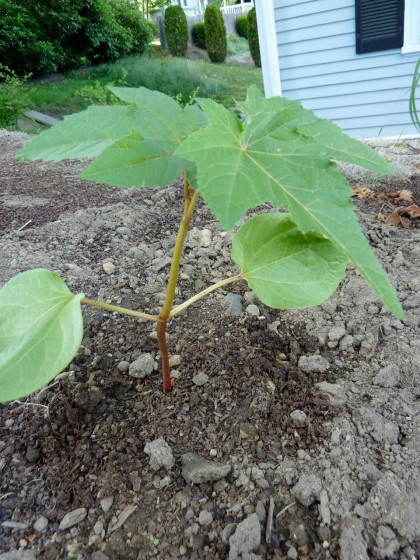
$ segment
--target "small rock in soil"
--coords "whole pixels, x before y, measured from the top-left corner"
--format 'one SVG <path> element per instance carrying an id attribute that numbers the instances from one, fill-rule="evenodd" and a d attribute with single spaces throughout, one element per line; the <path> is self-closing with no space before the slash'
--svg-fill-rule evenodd
<path id="1" fill-rule="evenodd" d="M 344 389 L 340 386 L 336 384 L 332 384 L 324 381 L 316 384 L 315 387 L 328 398 L 329 402 L 332 406 L 342 406 L 346 402 L 346 398 Z"/>
<path id="2" fill-rule="evenodd" d="M 172 450 L 163 438 L 159 438 L 145 444 L 144 451 L 150 458 L 150 465 L 152 469 L 156 471 L 163 467 L 169 470 L 173 467 L 175 463 L 175 459 L 173 455 Z"/>
<path id="3" fill-rule="evenodd" d="M 309 506 L 314 500 L 318 500 L 322 489 L 322 483 L 320 478 L 313 474 L 305 474 L 300 477 L 296 485 L 292 488 L 291 493 L 301 504 L 305 506 Z"/>
<path id="4" fill-rule="evenodd" d="M 213 521 L 213 517 L 210 511 L 202 510 L 199 515 L 198 521 L 201 526 L 211 525 Z"/>
<path id="5" fill-rule="evenodd" d="M 187 453 L 180 457 L 183 465 L 182 470 L 182 474 L 184 478 L 188 483 L 201 484 L 205 482 L 217 481 L 227 476 L 231 471 L 231 465 L 225 465 L 212 461 L 207 460 L 197 454 L 191 453 Z"/>
<path id="6" fill-rule="evenodd" d="M 198 372 L 193 378 L 192 380 L 195 386 L 202 386 L 206 384 L 208 382 L 209 378 L 204 372 Z"/>
<path id="7" fill-rule="evenodd" d="M 301 356 L 298 363 L 298 367 L 305 373 L 323 373 L 327 371 L 330 367 L 329 363 L 326 359 L 319 355 L 313 355 L 311 356 Z"/>
<path id="8" fill-rule="evenodd" d="M 243 521 L 239 523 L 234 534 L 230 537 L 229 542 L 230 547 L 229 552 L 229 560 L 237 560 L 240 556 L 242 554 L 250 553 L 256 550 L 259 546 L 261 542 L 261 527 L 260 522 L 256 513 L 253 513 Z"/>
<path id="9" fill-rule="evenodd" d="M 156 370 L 158 366 L 153 357 L 150 353 L 144 353 L 139 356 L 135 361 L 130 364 L 129 369 L 129 376 L 137 378 L 143 378 L 149 375 Z"/>
<path id="10" fill-rule="evenodd" d="M 101 499 L 100 504 L 102 509 L 106 514 L 110 509 L 114 501 L 114 497 L 113 496 L 109 496 L 111 497 L 108 497 Z"/>
<path id="11" fill-rule="evenodd" d="M 401 374 L 400 370 L 398 366 L 394 364 L 390 364 L 380 370 L 373 380 L 373 384 L 386 388 L 394 387 L 400 384 L 401 378 Z"/>
<path id="12" fill-rule="evenodd" d="M 86 518 L 87 514 L 86 508 L 78 508 L 66 514 L 61 521 L 59 526 L 59 530 L 65 530 L 77 524 Z"/>
<path id="13" fill-rule="evenodd" d="M 300 427 L 305 426 L 307 423 L 307 417 L 306 413 L 300 410 L 296 409 L 297 410 L 292 411 L 289 417 L 293 420 L 292 421 L 295 426 Z"/>
<path id="14" fill-rule="evenodd" d="M 254 304 L 251 304 L 247 306 L 246 311 L 248 314 L 249 315 L 259 317 L 260 313 L 259 307 Z"/>
<path id="15" fill-rule="evenodd" d="M 103 270 L 107 273 L 106 274 L 110 275 L 114 274 L 116 269 L 115 265 L 111 262 L 108 261 L 108 262 L 103 263 L 102 268 L 103 266 Z"/>
<path id="16" fill-rule="evenodd" d="M 231 293 L 227 293 L 224 299 L 227 308 L 225 311 L 225 315 L 230 316 L 237 316 L 241 315 L 242 311 L 242 295 Z"/>
<path id="17" fill-rule="evenodd" d="M 38 532 L 42 532 L 45 531 L 48 526 L 49 522 L 49 521 L 46 517 L 42 516 L 40 516 L 35 522 L 33 526 L 34 530 Z"/>
<path id="18" fill-rule="evenodd" d="M 31 446 L 28 446 L 25 456 L 25 459 L 30 463 L 36 463 L 40 457 L 40 450 Z"/>

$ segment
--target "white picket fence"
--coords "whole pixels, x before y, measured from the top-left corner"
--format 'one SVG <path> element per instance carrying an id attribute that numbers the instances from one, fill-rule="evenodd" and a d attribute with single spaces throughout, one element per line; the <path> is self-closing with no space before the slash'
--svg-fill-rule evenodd
<path id="1" fill-rule="evenodd" d="M 251 10 L 254 6 L 254 1 L 249 2 L 245 2 L 242 0 L 240 4 L 238 4 L 227 6 L 223 6 L 221 7 L 221 11 L 225 14 L 244 14 Z"/>

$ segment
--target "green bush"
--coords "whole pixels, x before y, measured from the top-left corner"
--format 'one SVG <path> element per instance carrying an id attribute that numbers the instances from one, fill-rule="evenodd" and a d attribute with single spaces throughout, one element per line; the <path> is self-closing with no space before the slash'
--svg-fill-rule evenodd
<path id="1" fill-rule="evenodd" d="M 205 13 L 204 21 L 205 25 L 205 36 L 208 56 L 209 56 L 211 62 L 216 63 L 221 63 L 225 61 L 227 54 L 227 39 L 226 30 L 222 14 L 219 8 L 215 4 L 207 6 Z"/>
<path id="2" fill-rule="evenodd" d="M 30 73 L 37 75 L 66 70 L 85 64 L 114 60 L 123 55 L 144 53 L 153 36 L 150 25 L 135 6 L 127 0 L 52 0 L 0 0 L 0 61 L 21 76 Z"/>
<path id="3" fill-rule="evenodd" d="M 258 32 L 256 12 L 255 7 L 249 11 L 247 15 L 248 25 L 248 37 L 247 35 L 250 50 L 254 63 L 257 67 L 261 67 L 261 63 Z"/>
<path id="4" fill-rule="evenodd" d="M 17 119 L 28 107 L 29 103 L 28 99 L 29 95 L 27 91 L 23 88 L 23 83 L 30 76 L 26 76 L 19 78 L 15 72 L 4 65 L 0 64 L 0 128 L 15 127 Z"/>
<path id="5" fill-rule="evenodd" d="M 193 44 L 198 47 L 201 48 L 205 49 L 206 47 L 205 32 L 205 25 L 203 21 L 202 21 L 195 24 L 192 29 L 192 36 Z"/>
<path id="6" fill-rule="evenodd" d="M 247 38 L 248 30 L 248 20 L 247 15 L 243 14 L 245 15 L 239 15 L 236 21 L 236 31 L 239 36 L 245 38 Z"/>
<path id="7" fill-rule="evenodd" d="M 188 44 L 188 27 L 185 13 L 181 7 L 177 5 L 167 7 L 165 14 L 165 32 L 169 50 L 172 55 L 182 57 L 186 55 Z"/>

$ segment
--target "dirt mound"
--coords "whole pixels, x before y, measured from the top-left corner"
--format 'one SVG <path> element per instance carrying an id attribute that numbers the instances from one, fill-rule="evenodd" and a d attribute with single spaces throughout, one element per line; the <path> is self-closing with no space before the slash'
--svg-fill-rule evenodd
<path id="1" fill-rule="evenodd" d="M 354 559 L 419 558 L 420 541 L 420 444 L 419 231 L 412 220 L 405 229 L 379 222 L 377 216 L 403 203 L 354 197 L 362 226 L 397 288 L 406 313 L 404 321 L 393 319 L 351 266 L 335 295 L 318 308 L 284 312 L 268 309 L 243 285 L 210 295 L 173 320 L 168 330 L 175 385 L 171 394 L 162 395 L 156 342 L 152 324 L 87 308 L 82 349 L 59 380 L 31 398 L 0 407 L 0 558 L 42 559 L 237 559 L 328 558 Z M 178 184 L 159 190 L 118 190 L 80 181 L 76 176 L 84 164 L 66 161 L 54 166 L 39 162 L 21 163 L 14 155 L 27 136 L 4 132 L 0 137 L 0 286 L 20 271 L 42 266 L 60 273 L 73 291 L 83 291 L 86 296 L 154 313 L 162 302 L 171 251 L 182 207 L 182 190 Z M 228 256 L 232 235 L 223 231 L 205 207 L 199 203 L 186 246 L 178 295 L 179 302 L 236 269 Z M 353 184 L 384 194 L 410 189 L 419 205 L 419 155 L 409 145 L 381 142 L 375 147 L 400 170 L 396 177 L 382 180 L 348 166 L 343 169 Z M 151 374 L 141 379 L 134 363 L 149 362 Z M 116 269 L 109 275 L 102 266 L 110 261 Z"/>

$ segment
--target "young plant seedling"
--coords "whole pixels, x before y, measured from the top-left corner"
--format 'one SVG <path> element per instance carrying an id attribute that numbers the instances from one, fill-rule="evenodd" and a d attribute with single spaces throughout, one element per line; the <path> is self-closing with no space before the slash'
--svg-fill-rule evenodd
<path id="1" fill-rule="evenodd" d="M 287 309 L 319 305 L 332 294 L 344 275 L 347 261 L 351 261 L 391 312 L 402 318 L 403 312 L 395 291 L 359 227 L 350 196 L 351 189 L 337 169 L 336 160 L 362 166 L 376 173 L 391 173 L 395 170 L 369 147 L 347 136 L 331 122 L 320 119 L 297 102 L 278 97 L 267 99 L 254 87 L 249 88 L 246 101 L 239 105 L 247 119 L 241 121 L 229 110 L 209 99 L 199 99 L 197 103 L 183 108 L 172 98 L 144 88 L 110 87 L 111 91 L 127 105 L 94 106 L 79 114 L 69 116 L 28 143 L 18 154 L 23 158 L 57 161 L 69 158 L 96 158 L 81 174 L 81 178 L 118 187 L 163 187 L 175 182 L 183 173 L 183 210 L 172 258 L 165 300 L 159 315 L 133 311 L 86 298 L 83 294 L 72 294 L 58 274 L 42 269 L 26 271 L 11 279 L 0 292 L 0 402 L 6 402 L 29 395 L 49 382 L 69 364 L 81 345 L 83 330 L 81 305 L 90 305 L 156 322 L 165 394 L 171 390 L 168 352 L 165 335 L 168 321 L 205 295 L 232 282 L 245 281 L 263 303 L 274 308 Z M 231 229 L 250 209 L 266 202 L 288 210 L 253 216 L 237 232 L 233 241 L 232 258 L 239 267 L 239 274 L 223 279 L 178 306 L 173 305 L 184 242 L 197 200 L 201 196 L 225 229 Z"/>

